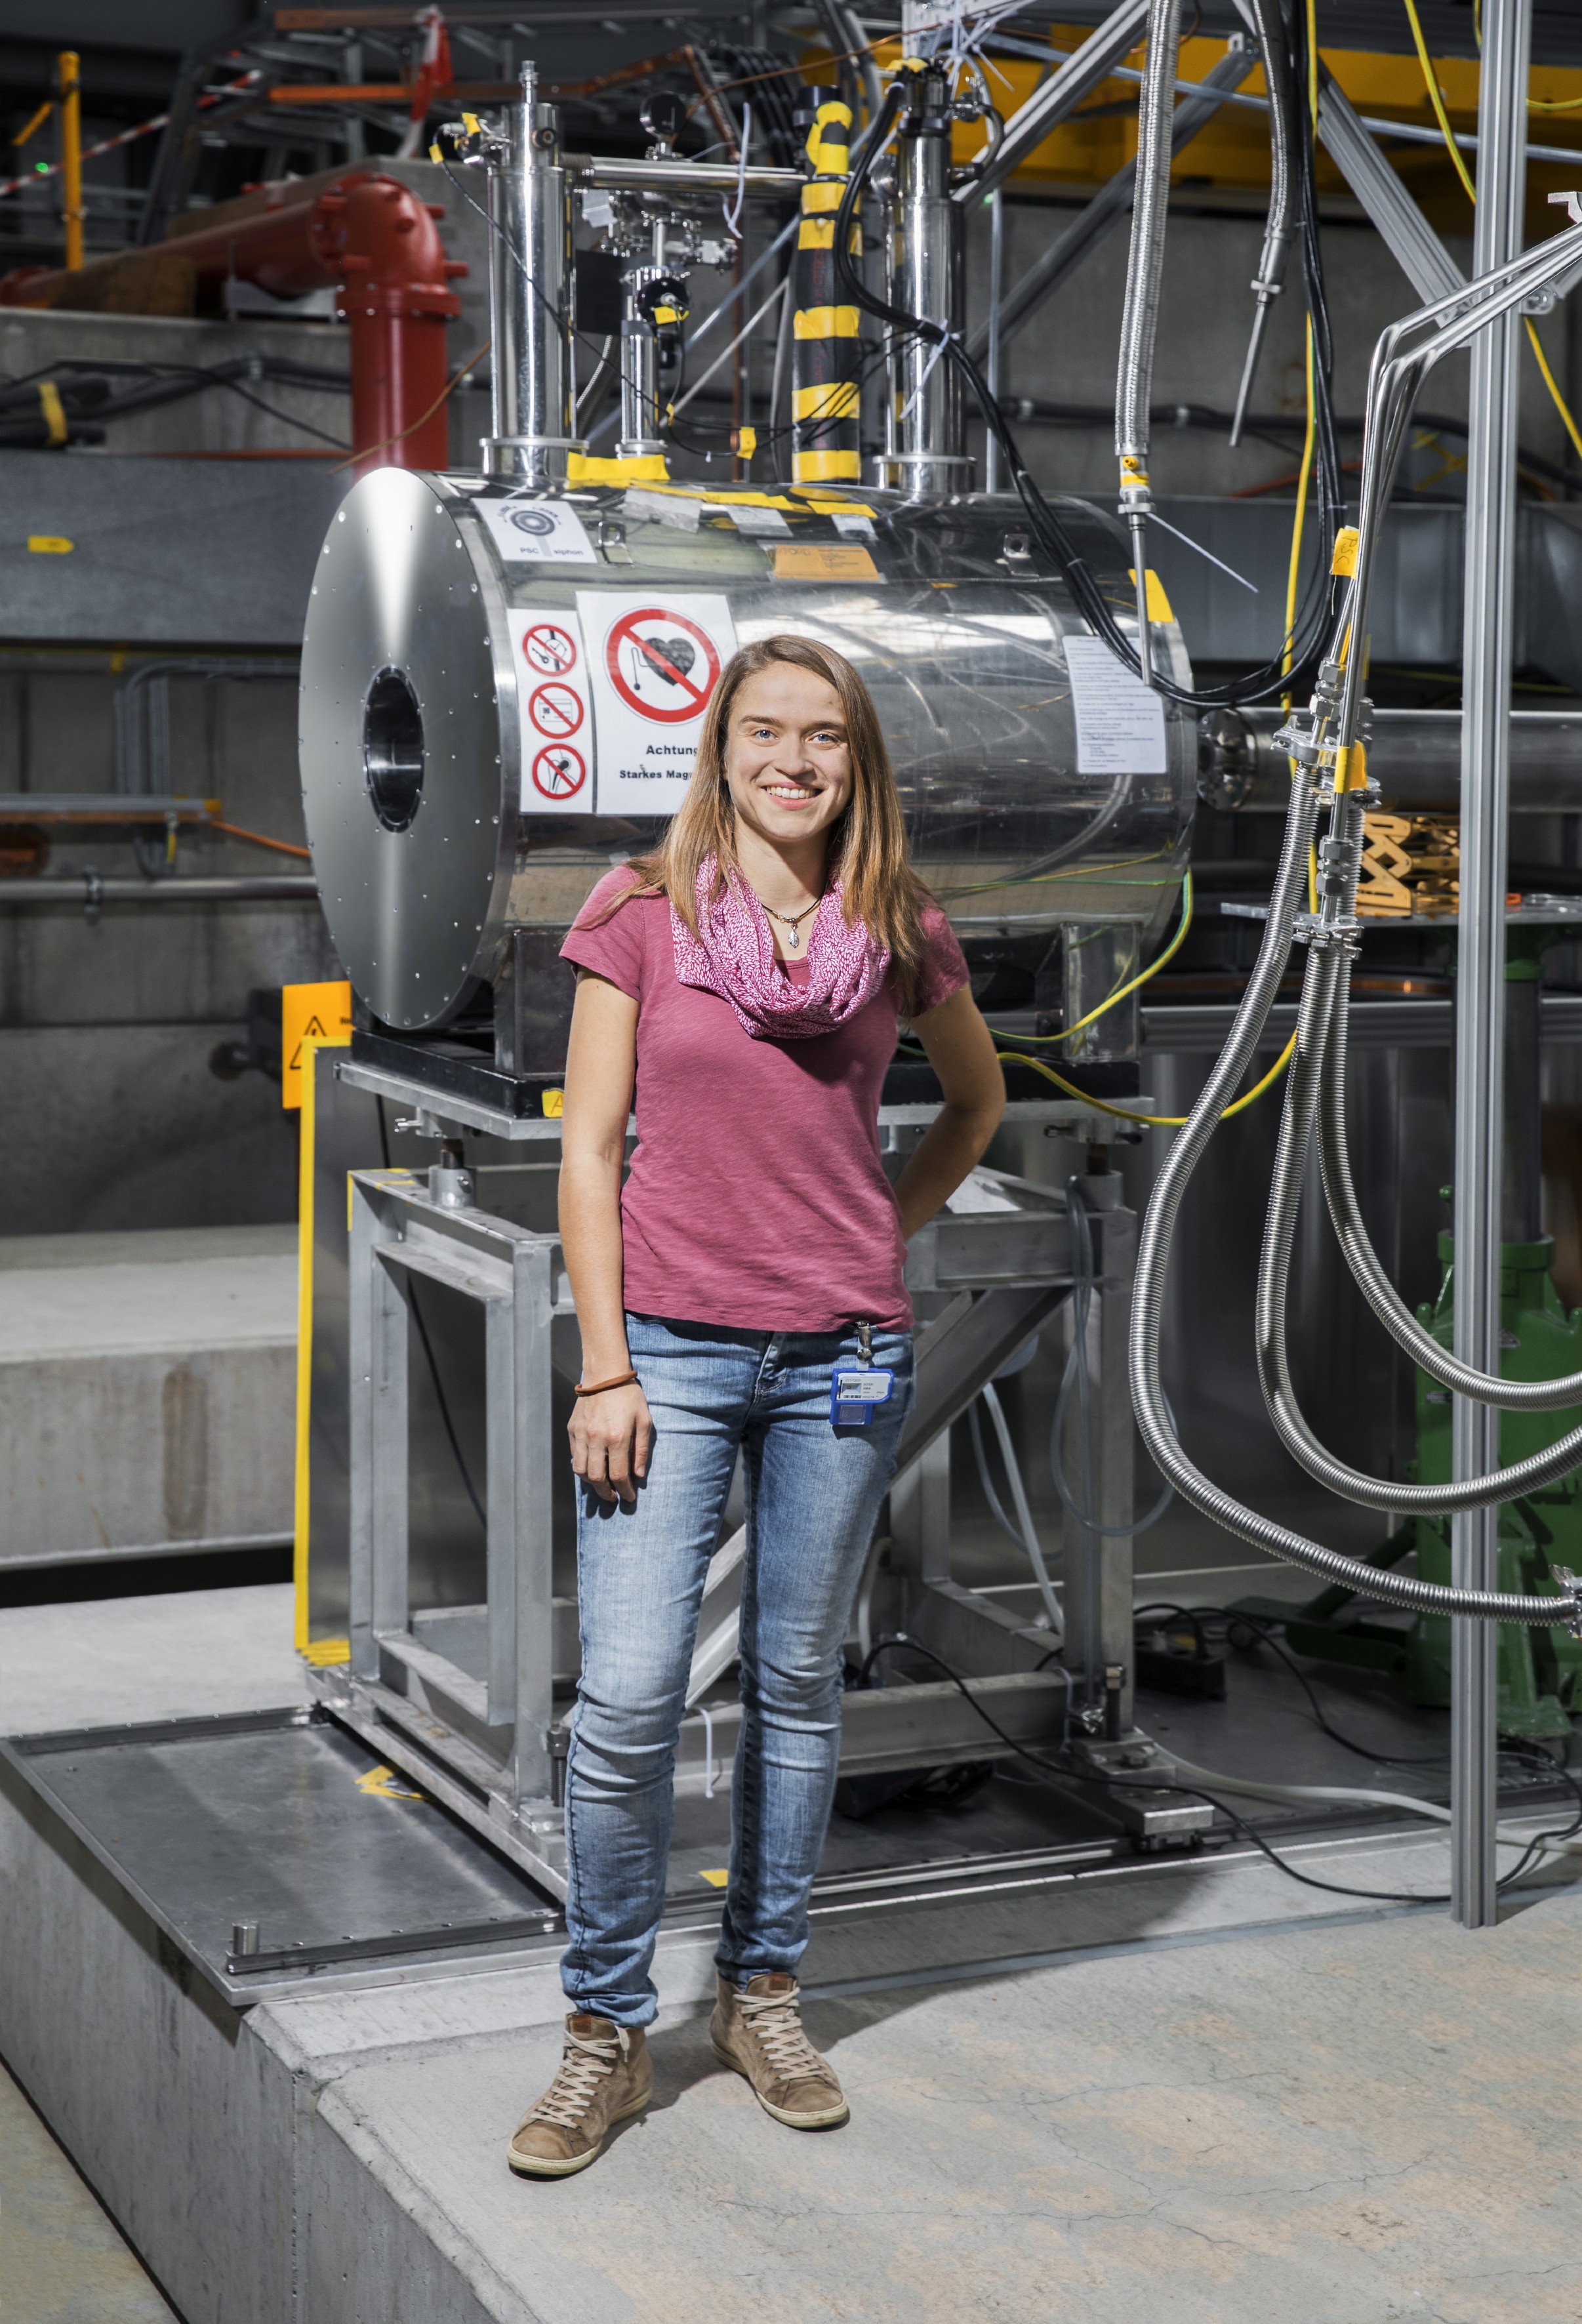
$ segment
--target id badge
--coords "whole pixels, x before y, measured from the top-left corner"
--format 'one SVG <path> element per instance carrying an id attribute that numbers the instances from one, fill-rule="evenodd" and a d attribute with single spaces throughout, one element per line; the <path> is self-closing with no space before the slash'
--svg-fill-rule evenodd
<path id="1" fill-rule="evenodd" d="M 893 1394 L 895 1373 L 888 1369 L 870 1367 L 848 1369 L 837 1368 L 832 1376 L 831 1422 L 834 1426 L 864 1426 L 869 1425 L 877 1410 L 889 1399 Z"/>

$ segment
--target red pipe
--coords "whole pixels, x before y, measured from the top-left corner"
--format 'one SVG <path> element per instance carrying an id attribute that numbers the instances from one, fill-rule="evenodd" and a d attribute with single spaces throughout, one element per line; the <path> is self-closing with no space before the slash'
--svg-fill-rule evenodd
<path id="1" fill-rule="evenodd" d="M 274 296 L 289 300 L 333 283 L 339 312 L 349 325 L 353 452 L 359 475 L 380 465 L 437 470 L 449 466 L 446 326 L 462 309 L 449 281 L 467 272 L 465 263 L 446 259 L 434 222 L 444 209 L 422 203 L 400 180 L 367 171 L 347 174 L 303 200 L 289 181 L 270 189 L 270 208 L 248 217 L 173 235 L 152 253 L 125 254 L 187 258 L 195 263 L 199 283 L 212 289 L 233 278 L 254 283 Z M 0 305 L 46 306 L 60 276 L 30 268 L 0 280 Z"/>

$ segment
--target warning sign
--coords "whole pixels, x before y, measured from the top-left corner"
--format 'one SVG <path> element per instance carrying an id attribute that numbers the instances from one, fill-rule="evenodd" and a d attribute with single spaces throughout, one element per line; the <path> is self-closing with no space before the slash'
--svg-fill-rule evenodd
<path id="1" fill-rule="evenodd" d="M 583 790 L 586 781 L 586 764 L 581 753 L 571 745 L 557 745 L 540 750 L 534 760 L 530 770 L 532 783 L 540 796 L 559 804 L 574 799 Z"/>
<path id="2" fill-rule="evenodd" d="M 529 699 L 529 715 L 531 724 L 540 733 L 555 738 L 567 736 L 576 732 L 584 719 L 584 705 L 579 693 L 570 684 L 556 681 L 538 686 Z"/>
<path id="3" fill-rule="evenodd" d="M 345 1046 L 352 1037 L 350 982 L 334 981 L 286 986 L 283 990 L 281 1011 L 282 1105 L 289 1110 L 301 1107 L 304 1061 L 310 1051 L 305 1045 Z"/>
<path id="4" fill-rule="evenodd" d="M 678 808 L 693 768 L 704 711 L 736 642 L 729 608 L 723 595 L 667 595 L 663 597 L 602 592 L 578 592 L 594 709 L 598 752 L 597 804 L 600 814 L 670 815 Z"/>
<path id="5" fill-rule="evenodd" d="M 522 814 L 584 814 L 593 810 L 592 706 L 588 689 L 588 667 L 577 614 L 559 612 L 551 621 L 520 608 L 511 615 L 513 652 L 517 678 L 522 775 L 519 792 Z"/>
<path id="6" fill-rule="evenodd" d="M 558 677 L 570 673 L 575 667 L 579 658 L 577 643 L 568 628 L 558 623 L 544 622 L 536 623 L 524 633 L 521 650 L 529 667 L 547 677 Z"/>

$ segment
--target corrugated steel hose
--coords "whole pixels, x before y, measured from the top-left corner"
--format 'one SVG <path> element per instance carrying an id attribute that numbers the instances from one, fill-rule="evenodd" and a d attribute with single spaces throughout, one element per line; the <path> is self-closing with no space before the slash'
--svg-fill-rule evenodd
<path id="1" fill-rule="evenodd" d="M 1318 800 L 1306 775 L 1295 780 L 1262 946 L 1227 1043 L 1194 1108 L 1164 1161 L 1145 1218 L 1138 1252 L 1129 1364 L 1135 1414 L 1148 1454 L 1188 1504 L 1234 1536 L 1373 1600 L 1441 1615 L 1578 1628 L 1577 1597 L 1529 1596 L 1432 1584 L 1344 1555 L 1246 1508 L 1201 1472 L 1185 1453 L 1169 1420 L 1160 1374 L 1160 1349 L 1164 1293 L 1176 1221 L 1188 1184 L 1255 1054 L 1289 959 L 1296 915 L 1302 903 Z M 1321 949 L 1311 956 L 1295 1068 L 1299 1079 L 1289 1096 L 1270 1208 L 1274 1246 L 1289 1258 L 1288 1202 L 1292 1213 L 1312 1125 L 1314 1076 L 1322 1061 L 1327 1003 L 1333 1003 L 1341 986 Z M 1510 1497 L 1509 1479 L 1529 1469 L 1525 1462 L 1499 1480 L 1473 1480 L 1476 1495 L 1455 1504 L 1463 1507 Z M 1388 1505 L 1400 1507 L 1409 1489 L 1392 1484 Z M 1575 1443 L 1560 1466 L 1576 1465 Z M 1431 1506 L 1449 1506 L 1445 1494 L 1434 1494 Z M 1342 828 L 1356 809 L 1342 808 Z M 1373 1480 L 1357 1479 L 1371 1495 Z"/>

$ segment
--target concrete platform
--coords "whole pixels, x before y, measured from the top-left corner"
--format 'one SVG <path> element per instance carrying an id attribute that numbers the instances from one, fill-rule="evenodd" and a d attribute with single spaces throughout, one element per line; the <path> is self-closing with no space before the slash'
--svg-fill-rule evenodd
<path id="1" fill-rule="evenodd" d="M 266 1226 L 0 1239 L 0 1569 L 131 1556 L 281 1545 L 291 1537 L 297 1306 L 296 1228 Z"/>
<path id="2" fill-rule="evenodd" d="M 1567 1884 L 1520 1900 L 1496 1932 L 1470 1937 L 1432 1907 L 1355 1902 L 1296 1884 L 1247 1851 L 1080 1875 L 1008 1877 L 991 1895 L 921 1896 L 889 1914 L 822 1909 L 806 1965 L 809 2024 L 848 2084 L 854 2119 L 838 2134 L 800 2138 L 769 2121 L 707 2049 L 713 1909 L 671 1929 L 661 1954 L 657 2104 L 585 2177 L 551 2187 L 517 2183 L 502 2165 L 503 2139 L 552 2070 L 561 2005 L 552 1946 L 504 1969 L 299 1987 L 244 2012 L 226 2007 L 87 1853 L 8 1776 L 0 1792 L 0 2050 L 189 2324 L 659 2324 L 734 2310 L 784 2324 L 1055 2318 L 1130 2324 L 1166 2305 L 1181 2324 L 1367 2324 L 1417 2315 L 1458 2324 L 1543 2324 L 1582 2316 L 1582 2209 L 1572 2135 L 1582 1899 Z M 299 1699 L 286 1642 L 290 1593 L 267 1590 L 0 1615 L 0 1703 L 6 1729 L 91 1721 L 97 1699 L 143 1719 Z M 1292 1845 L 1309 1877 L 1430 1898 L 1448 1873 L 1439 1839 L 1373 1835 Z"/>

